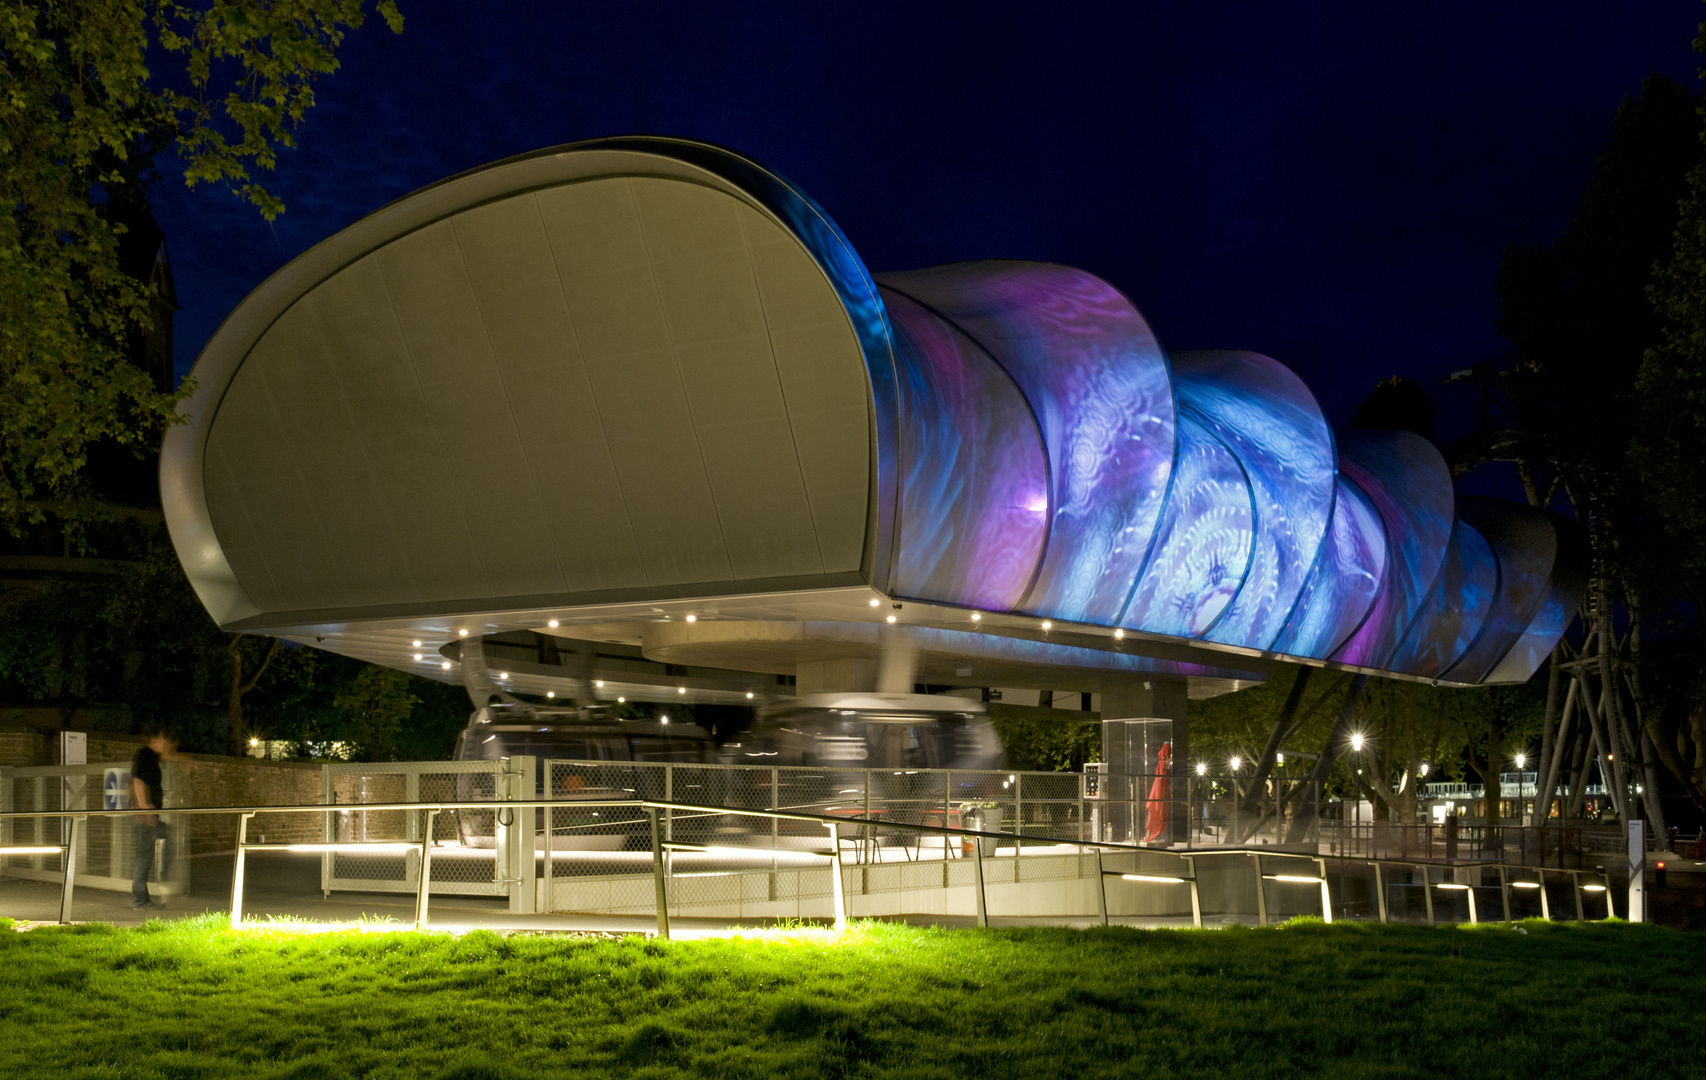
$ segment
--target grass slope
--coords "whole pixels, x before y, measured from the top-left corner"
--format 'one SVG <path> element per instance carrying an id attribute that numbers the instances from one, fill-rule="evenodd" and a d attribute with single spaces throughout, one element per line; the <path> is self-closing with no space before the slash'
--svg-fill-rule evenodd
<path id="1" fill-rule="evenodd" d="M 121 930 L 99 925 L 0 932 L 0 1077 L 461 1078 L 642 1076 L 1169 1077 L 1676 1077 L 1705 1075 L 1706 937 L 1619 923 L 1435 929 L 1299 922 L 1271 930 L 944 930 L 860 923 L 839 937 L 822 931 L 691 942 L 466 934 L 230 932 L 210 917 Z"/>

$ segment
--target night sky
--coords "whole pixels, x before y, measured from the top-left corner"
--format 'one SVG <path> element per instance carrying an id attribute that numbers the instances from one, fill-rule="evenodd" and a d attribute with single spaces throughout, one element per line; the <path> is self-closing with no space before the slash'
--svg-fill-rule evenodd
<path id="1" fill-rule="evenodd" d="M 1696 0 L 1576 3 L 1253 3 L 736 5 L 455 3 L 400 0 L 408 25 L 397 38 L 376 18 L 346 42 L 342 71 L 318 84 L 318 103 L 270 182 L 290 208 L 274 226 L 221 190 L 187 191 L 171 177 L 154 193 L 183 307 L 176 324 L 178 371 L 185 372 L 220 321 L 257 283 L 310 246 L 392 199 L 458 171 L 543 146 L 614 134 L 663 133 L 712 140 L 755 158 L 799 184 L 835 218 L 874 273 L 982 256 L 1067 262 L 1103 276 L 1136 301 L 1168 348 L 1249 348 L 1272 355 L 1303 375 L 1337 425 L 1379 378 L 1399 372 L 1424 381 L 1442 402 L 1442 439 L 1471 421 L 1470 391 L 1436 386 L 1445 373 L 1500 356 L 1494 282 L 1506 246 L 1555 241 L 1585 187 L 1618 105 L 1652 68 L 1695 86 L 1691 40 L 1706 8 Z"/>

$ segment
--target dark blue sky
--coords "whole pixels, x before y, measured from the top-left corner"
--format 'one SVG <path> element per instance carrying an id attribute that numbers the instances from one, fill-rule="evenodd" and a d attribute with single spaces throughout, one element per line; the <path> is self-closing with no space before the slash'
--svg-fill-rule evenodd
<path id="1" fill-rule="evenodd" d="M 182 310 L 176 322 L 178 369 L 185 372 L 222 318 L 261 280 L 308 247 L 390 200 L 457 171 L 538 147 L 616 133 L 666 133 L 709 139 L 754 157 L 798 183 L 836 219 L 874 273 L 990 255 L 1079 265 L 1114 282 L 1146 312 L 1167 348 L 1242 347 L 1269 353 L 1301 373 L 1338 425 L 1378 378 L 1398 372 L 1424 380 L 1442 400 L 1444 437 L 1469 420 L 1468 391 L 1433 386 L 1446 372 L 1501 355 L 1493 282 L 1505 247 L 1554 241 L 1585 186 L 1618 104 L 1652 68 L 1695 85 L 1690 41 L 1706 9 L 1698 0 L 1525 3 L 1252 3 L 735 5 L 454 3 L 400 0 L 408 25 L 396 38 L 376 19 L 348 41 L 342 71 L 319 84 L 318 103 L 270 182 L 290 208 L 272 227 L 225 192 L 164 183 L 154 201 L 169 240 Z"/>

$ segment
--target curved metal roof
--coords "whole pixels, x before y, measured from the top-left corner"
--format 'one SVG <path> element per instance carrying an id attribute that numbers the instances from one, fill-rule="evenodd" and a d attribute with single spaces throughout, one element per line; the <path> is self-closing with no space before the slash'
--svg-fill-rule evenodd
<path id="1" fill-rule="evenodd" d="M 745 158 L 703 143 L 632 137 L 554 148 L 468 172 L 401 199 L 322 243 L 271 277 L 231 314 L 196 364 L 197 393 L 163 449 L 162 486 L 173 541 L 201 598 L 222 626 L 373 641 L 575 623 L 635 627 L 691 614 L 753 623 L 742 653 L 785 669 L 799 636 L 758 627 L 897 618 L 952 655 L 1121 670 L 1244 678 L 1274 656 L 1458 683 L 1525 680 L 1566 625 L 1580 587 L 1565 523 L 1514 503 L 1453 502 L 1450 477 L 1433 446 L 1404 432 L 1332 433 L 1304 383 L 1274 359 L 1248 352 L 1166 353 L 1136 306 L 1104 281 L 1074 268 L 1005 259 L 872 277 L 834 223 L 797 188 Z M 374 645 L 368 657 L 405 666 L 414 661 Z M 1017 653 L 997 637 L 1046 645 Z"/>

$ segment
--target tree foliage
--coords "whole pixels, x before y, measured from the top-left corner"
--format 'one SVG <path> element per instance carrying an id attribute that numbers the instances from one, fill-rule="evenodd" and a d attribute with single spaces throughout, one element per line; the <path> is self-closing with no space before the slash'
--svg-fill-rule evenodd
<path id="1" fill-rule="evenodd" d="M 194 5 L 166 0 L 8 0 L 0 9 L 0 279 L 0 521 L 14 533 L 53 514 L 72 524 L 101 513 L 80 476 L 92 446 L 105 440 L 140 451 L 150 445 L 192 387 L 165 390 L 124 358 L 129 345 L 151 325 L 150 286 L 125 273 L 118 256 L 126 215 L 144 203 L 159 154 L 175 152 L 187 183 L 222 183 L 270 219 L 285 208 L 254 176 L 276 165 L 278 148 L 294 146 L 294 132 L 313 103 L 313 80 L 336 69 L 343 35 L 364 23 L 366 0 L 240 0 Z M 376 8 L 395 32 L 403 25 L 393 0 L 379 0 Z M 150 67 L 150 59 L 165 60 L 171 84 Z"/>
<path id="2" fill-rule="evenodd" d="M 1433 398 L 1418 381 L 1395 375 L 1380 381 L 1353 413 L 1348 424 L 1352 428 L 1394 429 L 1411 431 L 1427 439 L 1432 439 L 1435 427 L 1434 420 L 1437 406 Z"/>
<path id="3" fill-rule="evenodd" d="M 0 625 L 0 683 L 15 697 L 58 705 L 67 721 L 80 709 L 92 710 L 100 727 L 137 732 L 164 726 L 190 750 L 215 753 L 232 750 L 230 736 L 235 718 L 240 742 L 250 736 L 293 743 L 296 756 L 313 756 L 341 743 L 363 760 L 447 758 L 471 710 L 462 687 L 446 685 L 297 644 L 223 633 L 212 621 L 193 592 L 162 529 L 149 538 L 148 548 L 113 576 L 21 586 L 5 597 Z M 233 714 L 231 694 L 241 688 L 240 709 Z"/>

